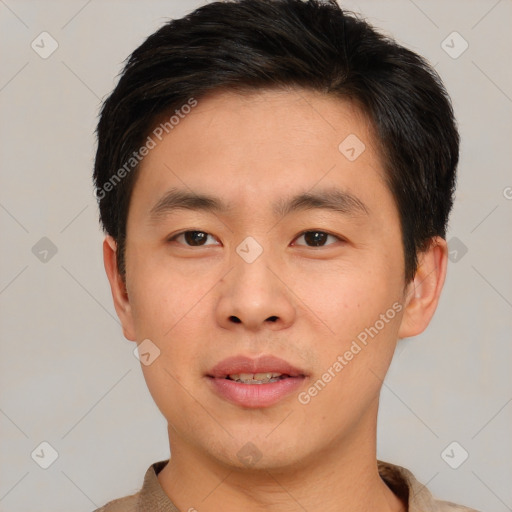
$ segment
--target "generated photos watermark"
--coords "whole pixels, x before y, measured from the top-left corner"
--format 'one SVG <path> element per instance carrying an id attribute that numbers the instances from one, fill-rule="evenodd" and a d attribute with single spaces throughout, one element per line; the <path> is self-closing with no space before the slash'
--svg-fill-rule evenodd
<path id="1" fill-rule="evenodd" d="M 147 138 L 145 142 L 138 150 L 133 152 L 126 162 L 100 187 L 96 187 L 94 191 L 94 195 L 99 202 L 120 183 L 126 176 L 130 174 L 150 151 L 156 147 L 157 143 L 162 140 L 165 134 L 169 134 L 198 104 L 197 99 L 191 98 L 178 109 L 176 109 L 174 114 L 165 121 L 156 126 Z"/>
<path id="2" fill-rule="evenodd" d="M 315 382 L 305 391 L 299 393 L 298 400 L 302 405 L 306 405 L 335 378 L 368 344 L 371 339 L 375 338 L 396 315 L 402 311 L 403 305 L 396 301 L 386 312 L 380 315 L 378 320 L 376 320 L 372 326 L 366 328 L 357 335 L 356 339 L 353 340 L 349 348 L 342 354 L 337 356 L 336 360 L 329 367 L 316 382 Z"/>

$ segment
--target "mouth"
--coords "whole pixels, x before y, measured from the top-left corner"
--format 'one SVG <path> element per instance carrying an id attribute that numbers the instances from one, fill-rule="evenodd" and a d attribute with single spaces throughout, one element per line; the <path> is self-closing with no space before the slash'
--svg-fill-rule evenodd
<path id="1" fill-rule="evenodd" d="M 225 377 L 227 379 L 232 381 L 241 383 L 246 384 L 255 384 L 259 385 L 274 382 L 291 377 L 290 375 L 278 373 L 279 372 L 261 372 L 259 373 L 251 373 L 231 374 Z"/>
<path id="2" fill-rule="evenodd" d="M 261 356 L 255 359 L 243 356 L 235 356 L 220 362 L 206 375 L 215 393 L 223 399 L 240 406 L 250 408 L 268 407 L 277 403 L 301 387 L 307 377 L 306 373 L 283 360 L 272 356 Z"/>

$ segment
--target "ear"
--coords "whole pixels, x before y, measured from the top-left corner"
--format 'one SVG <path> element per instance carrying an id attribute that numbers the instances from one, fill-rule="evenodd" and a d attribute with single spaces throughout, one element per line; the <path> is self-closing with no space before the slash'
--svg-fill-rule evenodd
<path id="1" fill-rule="evenodd" d="M 136 341 L 132 312 L 125 283 L 118 270 L 117 257 L 117 246 L 116 242 L 111 236 L 107 236 L 103 243 L 103 253 L 105 270 L 110 284 L 114 305 L 118 316 L 122 325 L 124 336 L 131 341 Z"/>
<path id="2" fill-rule="evenodd" d="M 399 330 L 399 339 L 418 335 L 425 330 L 432 318 L 436 309 L 444 283 L 447 269 L 448 253 L 446 240 L 440 237 L 436 237 L 432 239 L 430 247 L 418 257 L 418 267 L 414 279 L 409 284 L 406 291 L 405 310 Z"/>

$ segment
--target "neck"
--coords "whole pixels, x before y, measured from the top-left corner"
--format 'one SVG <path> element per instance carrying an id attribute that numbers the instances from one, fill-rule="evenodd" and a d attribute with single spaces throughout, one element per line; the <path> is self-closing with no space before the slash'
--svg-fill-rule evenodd
<path id="1" fill-rule="evenodd" d="M 306 510 L 310 512 L 364 512 L 377 510 L 381 512 L 404 512 L 408 509 L 392 492 L 383 481 L 378 473 L 376 455 L 376 417 L 371 428 L 358 426 L 350 436 L 341 440 L 337 439 L 326 445 L 324 450 L 293 466 L 258 470 L 229 467 L 204 454 L 176 437 L 176 432 L 169 429 L 172 458 L 158 476 L 162 488 L 179 510 L 207 512 L 247 510 L 254 512 L 297 512 Z"/>

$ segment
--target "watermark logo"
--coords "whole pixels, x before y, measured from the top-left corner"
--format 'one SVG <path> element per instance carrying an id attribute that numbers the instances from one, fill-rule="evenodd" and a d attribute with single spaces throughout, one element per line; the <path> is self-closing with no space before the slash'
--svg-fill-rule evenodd
<path id="1" fill-rule="evenodd" d="M 241 463 L 248 467 L 252 467 L 262 458 L 262 454 L 255 444 L 251 442 L 247 442 L 237 453 L 237 457 Z"/>
<path id="2" fill-rule="evenodd" d="M 246 238 L 237 246 L 236 251 L 239 256 L 247 263 L 252 263 L 262 254 L 263 250 L 262 246 L 252 237 L 250 236 Z"/>
<path id="3" fill-rule="evenodd" d="M 456 441 L 452 441 L 441 453 L 441 458 L 453 469 L 457 469 L 469 458 L 469 453 L 465 450 L 463 446 Z"/>
<path id="4" fill-rule="evenodd" d="M 441 44 L 441 48 L 453 59 L 457 59 L 468 49 L 469 45 L 459 32 L 453 31 L 443 40 Z"/>
<path id="5" fill-rule="evenodd" d="M 354 161 L 365 151 L 366 147 L 364 143 L 354 134 L 350 134 L 339 144 L 338 149 L 350 162 Z"/>
<path id="6" fill-rule="evenodd" d="M 144 365 L 147 366 L 151 365 L 160 355 L 161 352 L 157 345 L 150 340 L 145 338 L 133 351 L 135 357 Z"/>
<path id="7" fill-rule="evenodd" d="M 57 41 L 47 32 L 43 31 L 31 42 L 31 47 L 42 59 L 46 59 L 50 57 L 57 49 L 59 45 Z"/>
<path id="8" fill-rule="evenodd" d="M 56 461 L 59 456 L 57 451 L 48 441 L 43 441 L 33 450 L 31 454 L 31 458 L 43 469 L 47 469 Z"/>
<path id="9" fill-rule="evenodd" d="M 46 237 L 42 237 L 31 249 L 32 253 L 43 263 L 47 263 L 55 256 L 58 251 L 57 247 L 50 239 Z"/>
<path id="10" fill-rule="evenodd" d="M 460 261 L 464 257 L 468 251 L 468 247 L 457 237 L 453 236 L 448 242 L 448 257 L 451 262 L 456 263 Z"/>

